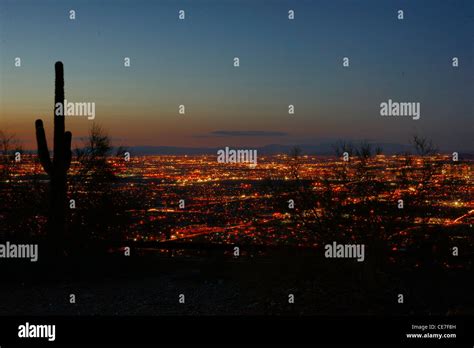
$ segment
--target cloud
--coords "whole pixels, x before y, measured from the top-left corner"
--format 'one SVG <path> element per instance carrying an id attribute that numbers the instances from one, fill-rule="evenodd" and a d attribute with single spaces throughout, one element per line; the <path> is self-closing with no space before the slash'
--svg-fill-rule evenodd
<path id="1" fill-rule="evenodd" d="M 88 140 L 90 136 L 88 135 L 84 135 L 86 136 L 73 136 L 72 139 L 74 141 L 88 141 Z M 125 138 L 113 137 L 109 137 L 109 140 L 112 142 L 125 142 L 129 139 Z"/>
<path id="2" fill-rule="evenodd" d="M 284 132 L 266 131 L 235 131 L 217 130 L 219 131 L 214 131 L 210 133 L 211 135 L 218 136 L 228 136 L 245 137 L 249 137 L 256 136 L 260 137 L 275 136 L 286 136 L 289 134 Z"/>

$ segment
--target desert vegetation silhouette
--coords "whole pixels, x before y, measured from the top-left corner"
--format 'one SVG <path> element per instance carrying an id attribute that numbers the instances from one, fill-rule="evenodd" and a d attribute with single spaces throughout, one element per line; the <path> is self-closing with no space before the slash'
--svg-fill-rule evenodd
<path id="1" fill-rule="evenodd" d="M 38 155 L 41 165 L 50 178 L 50 204 L 48 223 L 48 234 L 54 247 L 59 248 L 63 245 L 65 234 L 65 213 L 66 205 L 67 175 L 71 162 L 71 145 L 72 133 L 65 130 L 65 114 L 57 113 L 54 108 L 54 130 L 53 153 L 53 160 L 50 156 L 42 120 L 38 119 L 35 123 Z M 59 61 L 55 63 L 55 91 L 54 106 L 58 103 L 63 104 L 65 96 L 64 89 L 64 70 L 63 63 Z"/>

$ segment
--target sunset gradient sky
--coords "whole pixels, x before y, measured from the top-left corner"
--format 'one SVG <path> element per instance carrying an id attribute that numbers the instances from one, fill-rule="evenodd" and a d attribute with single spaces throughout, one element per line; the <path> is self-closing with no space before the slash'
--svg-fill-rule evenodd
<path id="1" fill-rule="evenodd" d="M 50 0 L 0 0 L 0 129 L 15 133 L 27 149 L 35 149 L 34 120 L 42 117 L 51 144 L 54 94 L 54 61 L 64 62 L 66 100 L 96 102 L 96 121 L 106 129 L 116 145 L 155 145 L 195 147 L 236 146 L 260 146 L 268 144 L 306 144 L 335 139 L 359 139 L 406 144 L 414 132 L 429 137 L 443 150 L 474 151 L 474 1 L 416 0 L 404 1 L 310 0 L 191 0 L 187 1 L 115 0 L 80 1 Z M 421 102 L 421 119 L 380 117 L 380 103 L 388 100 Z M 66 128 L 72 131 L 76 143 L 86 134 L 93 122 L 84 117 L 66 119 Z M 178 20 L 178 9 L 185 9 L 187 17 L 185 21 Z M 350 68 L 342 68 L 343 56 L 351 57 Z M 459 57 L 460 65 L 457 69 L 451 67 L 452 56 Z M 289 9 L 295 9 L 296 19 L 289 22 L 287 15 Z M 405 20 L 397 20 L 397 9 L 405 10 Z M 123 57 L 131 57 L 131 68 L 123 67 Z M 178 115 L 178 104 L 186 105 L 186 115 Z M 76 10 L 76 21 L 68 20 L 69 9 Z M 288 104 L 294 104 L 296 112 L 292 117 L 287 112 Z M 233 68 L 233 57 L 240 57 L 241 67 Z M 22 59 L 21 69 L 14 66 L 15 56 Z"/>

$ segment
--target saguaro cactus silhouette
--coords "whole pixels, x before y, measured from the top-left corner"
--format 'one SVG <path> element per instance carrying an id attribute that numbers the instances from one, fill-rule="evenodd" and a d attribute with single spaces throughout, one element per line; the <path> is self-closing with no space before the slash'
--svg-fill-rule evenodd
<path id="1" fill-rule="evenodd" d="M 42 119 L 38 119 L 35 123 L 38 152 L 39 159 L 42 166 L 50 178 L 50 213 L 48 223 L 48 233 L 52 240 L 57 245 L 61 245 L 65 234 L 65 212 L 66 206 L 67 174 L 71 161 L 71 132 L 65 132 L 65 117 L 63 112 L 58 113 L 56 107 L 58 103 L 64 104 L 64 74 L 62 62 L 55 62 L 55 92 L 54 115 L 54 138 L 53 159 L 51 159 L 48 148 Z M 64 107 L 59 109 L 64 111 Z"/>

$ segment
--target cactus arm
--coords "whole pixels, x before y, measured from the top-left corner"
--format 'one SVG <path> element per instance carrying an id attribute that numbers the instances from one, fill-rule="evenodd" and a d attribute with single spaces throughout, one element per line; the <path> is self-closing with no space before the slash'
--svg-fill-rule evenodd
<path id="1" fill-rule="evenodd" d="M 66 171 L 69 169 L 71 162 L 72 155 L 71 148 L 72 133 L 70 131 L 66 131 L 64 135 L 64 141 L 65 149 L 64 147 L 65 157 L 65 167 Z"/>
<path id="2" fill-rule="evenodd" d="M 41 164 L 47 174 L 51 174 L 52 169 L 52 165 L 48 148 L 44 129 L 42 120 L 38 119 L 35 123 L 38 154 Z"/>

